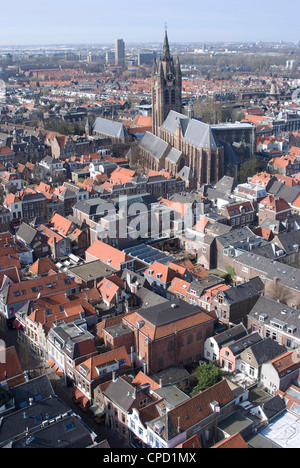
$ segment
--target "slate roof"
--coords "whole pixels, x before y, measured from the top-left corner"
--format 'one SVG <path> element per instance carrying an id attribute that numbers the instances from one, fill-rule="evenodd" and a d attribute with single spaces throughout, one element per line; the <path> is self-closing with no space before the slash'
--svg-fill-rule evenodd
<path id="1" fill-rule="evenodd" d="M 293 336 L 299 339 L 300 337 L 300 320 L 299 311 L 295 310 L 295 309 L 277 301 L 264 296 L 260 296 L 256 303 L 247 316 L 256 320 L 259 320 L 259 316 L 264 314 L 265 316 L 264 324 L 269 325 L 271 320 L 280 321 L 280 323 L 286 324 L 286 329 L 290 326 L 295 328 Z"/>
<path id="2" fill-rule="evenodd" d="M 194 174 L 191 168 L 187 166 L 184 166 L 181 170 L 177 175 L 179 177 L 184 180 L 193 180 L 194 178 Z"/>
<path id="3" fill-rule="evenodd" d="M 253 252 L 246 252 L 235 258 L 235 262 L 248 267 L 253 268 L 268 279 L 273 281 L 276 276 L 281 284 L 289 288 L 299 291 L 300 287 L 300 270 L 288 265 L 277 262 L 275 260 L 271 260 L 262 256 L 254 254 Z"/>
<path id="4" fill-rule="evenodd" d="M 14 399 L 16 409 L 23 408 L 29 406 L 29 400 L 31 397 L 34 401 L 38 401 L 41 399 L 45 399 L 55 394 L 51 383 L 48 375 L 44 375 L 36 378 L 23 383 L 14 387 L 10 389 L 10 393 L 11 393 Z"/>
<path id="5" fill-rule="evenodd" d="M 139 306 L 145 308 L 145 309 L 151 307 L 156 306 L 160 304 L 168 302 L 169 301 L 165 298 L 142 286 L 137 291 L 135 295 L 138 297 L 139 301 Z"/>
<path id="6" fill-rule="evenodd" d="M 151 133 L 146 131 L 139 144 L 144 150 L 148 152 L 154 157 L 159 160 L 162 158 L 166 151 L 168 147 L 168 143 Z"/>
<path id="7" fill-rule="evenodd" d="M 229 176 L 224 175 L 215 185 L 215 188 L 221 192 L 226 193 L 232 193 L 235 183 L 234 178 Z"/>
<path id="8" fill-rule="evenodd" d="M 180 299 L 176 299 L 172 301 L 167 301 L 158 305 L 139 311 L 139 315 L 152 324 L 157 327 L 188 317 L 197 313 L 197 309 L 195 307 Z M 172 304 L 176 305 L 173 309 Z"/>
<path id="9" fill-rule="evenodd" d="M 231 342 L 232 341 L 238 340 L 242 338 L 248 334 L 247 330 L 246 329 L 243 324 L 240 324 L 227 330 L 213 337 L 219 346 L 220 347 Z"/>
<path id="10" fill-rule="evenodd" d="M 276 244 L 278 240 L 279 242 L 283 248 L 285 250 L 287 254 L 289 254 L 295 251 L 294 245 L 295 246 L 299 247 L 300 241 L 300 230 L 295 230 L 297 231 L 294 231 L 279 233 L 272 243 Z"/>
<path id="11" fill-rule="evenodd" d="M 281 232 L 286 230 L 286 228 L 280 220 L 270 219 L 272 218 L 267 218 L 262 222 L 261 227 L 263 227 L 269 229 L 273 230 L 271 231 Z"/>
<path id="12" fill-rule="evenodd" d="M 226 301 L 230 304 L 237 303 L 249 298 L 260 294 L 264 289 L 264 284 L 262 280 L 258 276 L 251 279 L 247 282 L 241 284 L 237 286 L 229 288 L 225 291 L 220 291 L 219 294 L 223 295 Z"/>
<path id="13" fill-rule="evenodd" d="M 262 336 L 257 332 L 254 332 L 240 339 L 228 344 L 228 347 L 231 351 L 234 356 L 240 355 L 244 350 L 259 342 L 263 340 Z"/>
<path id="14" fill-rule="evenodd" d="M 286 409 L 285 400 L 278 395 L 277 395 L 272 398 L 261 404 L 261 407 L 267 418 L 269 422 L 270 421 L 276 417 Z"/>
<path id="15" fill-rule="evenodd" d="M 167 160 L 173 163 L 177 163 L 179 160 L 182 154 L 183 153 L 175 148 L 172 148 L 166 157 Z"/>
<path id="16" fill-rule="evenodd" d="M 251 350 L 259 366 L 266 362 L 267 362 L 282 354 L 286 351 L 286 348 L 270 338 L 266 338 L 261 341 L 251 346 Z"/>
<path id="17" fill-rule="evenodd" d="M 35 238 L 35 235 L 36 237 L 38 231 L 27 224 L 26 223 L 22 223 L 16 234 L 20 239 L 26 243 L 26 244 L 31 245 Z"/>
<path id="18" fill-rule="evenodd" d="M 258 240 L 261 241 L 260 237 L 255 235 L 246 225 L 244 228 L 232 230 L 231 231 L 218 237 L 217 240 L 224 246 L 234 245 L 239 243 L 239 242 L 247 240 L 249 238 L 253 238 Z"/>
<path id="19" fill-rule="evenodd" d="M 88 448 L 94 444 L 94 435 L 90 429 L 85 425 L 81 419 L 74 415 L 70 415 L 60 420 L 54 422 L 44 428 L 37 431 L 31 436 L 23 438 L 11 444 L 11 448 L 80 448 Z"/>
<path id="20" fill-rule="evenodd" d="M 300 193 L 300 186 L 297 186 L 289 187 L 285 185 L 278 181 L 274 181 L 273 183 L 268 190 L 269 193 L 278 197 L 285 199 L 286 202 L 290 204 L 293 203 Z"/>
<path id="21" fill-rule="evenodd" d="M 224 281 L 223 279 L 217 276 L 211 274 L 207 276 L 196 281 L 193 281 L 190 286 L 188 290 L 190 294 L 192 290 L 195 291 L 197 296 L 200 297 L 205 290 L 206 289 L 215 285 L 217 285 L 223 283 Z"/>
<path id="22" fill-rule="evenodd" d="M 111 137 L 118 138 L 124 138 L 129 135 L 129 134 L 125 126 L 121 123 L 106 119 L 98 117 L 95 122 L 93 129 L 94 132 L 106 135 Z"/>
<path id="23" fill-rule="evenodd" d="M 96 198 L 92 199 L 83 201 L 79 201 L 75 206 L 74 208 L 79 211 L 90 216 L 96 215 L 98 207 L 102 204 L 107 203 L 106 201 L 100 198 Z"/>
<path id="24" fill-rule="evenodd" d="M 180 124 L 183 134 L 183 140 L 199 148 L 208 149 L 216 149 L 218 146 L 212 131 L 211 126 L 198 120 L 194 119 L 190 119 L 186 116 L 172 110 L 169 113 L 162 126 L 162 129 L 166 130 L 166 131 L 175 135 L 179 124 Z"/>
<path id="25" fill-rule="evenodd" d="M 135 386 L 130 383 L 125 378 L 119 377 L 116 381 L 112 381 L 108 387 L 103 392 L 106 397 L 118 405 L 123 411 L 128 412 L 134 403 L 135 401 Z"/>
<path id="26" fill-rule="evenodd" d="M 35 403 L 33 405 L 22 408 L 14 412 L 3 417 L 0 428 L 0 445 L 13 439 L 16 437 L 24 434 L 27 428 L 30 431 L 40 426 L 43 421 L 50 420 L 70 411 L 70 408 L 56 396 L 50 396 L 50 397 Z"/>

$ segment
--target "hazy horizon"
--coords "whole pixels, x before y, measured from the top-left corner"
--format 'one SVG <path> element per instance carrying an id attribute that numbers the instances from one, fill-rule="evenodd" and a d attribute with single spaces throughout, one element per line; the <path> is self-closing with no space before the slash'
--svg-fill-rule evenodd
<path id="1" fill-rule="evenodd" d="M 262 2 L 255 0 L 248 4 L 235 0 L 224 2 L 218 0 L 209 3 L 202 0 L 190 0 L 188 4 L 175 0 L 171 3 L 153 0 L 148 8 L 136 0 L 125 3 L 117 0 L 111 5 L 95 0 L 64 2 L 53 0 L 49 5 L 36 0 L 29 1 L 12 6 L 7 3 L 1 6 L 0 11 L 3 19 L 0 32 L 0 46 L 7 47 L 21 46 L 88 45 L 108 45 L 113 43 L 115 39 L 122 38 L 126 44 L 162 43 L 166 22 L 168 29 L 169 43 L 174 43 L 232 42 L 238 43 L 257 42 L 298 42 L 300 38 L 298 23 L 299 13 L 299 3 L 293 0 L 284 5 L 278 0 L 266 0 Z"/>

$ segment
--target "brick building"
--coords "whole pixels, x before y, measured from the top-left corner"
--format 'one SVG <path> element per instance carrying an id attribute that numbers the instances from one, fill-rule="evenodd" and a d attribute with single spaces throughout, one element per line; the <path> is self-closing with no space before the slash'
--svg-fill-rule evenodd
<path id="1" fill-rule="evenodd" d="M 124 317 L 123 321 L 134 333 L 134 341 L 135 359 L 137 364 L 143 365 L 147 373 L 158 372 L 171 366 L 182 365 L 201 359 L 204 353 L 204 343 L 206 339 L 214 334 L 214 319 L 209 315 L 200 309 L 190 305 L 179 299 L 172 301 L 167 301 L 158 305 L 140 310 Z"/>

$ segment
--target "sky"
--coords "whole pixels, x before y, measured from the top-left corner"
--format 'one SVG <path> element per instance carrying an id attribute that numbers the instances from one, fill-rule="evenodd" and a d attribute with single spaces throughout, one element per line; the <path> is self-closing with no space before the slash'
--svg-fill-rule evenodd
<path id="1" fill-rule="evenodd" d="M 0 45 L 80 44 L 112 44 L 116 38 L 121 38 L 127 43 L 137 43 L 162 42 L 166 23 L 170 43 L 183 42 L 201 43 L 206 42 L 254 42 L 258 41 L 273 42 L 296 42 L 300 40 L 300 36 L 298 20 L 300 11 L 299 0 L 253 0 L 249 2 L 241 0 L 150 0 L 146 2 L 142 0 L 51 0 L 47 2 L 40 0 L 16 0 L 12 2 L 1 2 L 0 9 Z"/>

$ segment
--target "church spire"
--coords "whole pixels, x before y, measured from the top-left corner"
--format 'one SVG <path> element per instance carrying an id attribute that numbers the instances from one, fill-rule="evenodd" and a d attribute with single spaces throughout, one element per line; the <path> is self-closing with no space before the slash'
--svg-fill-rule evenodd
<path id="1" fill-rule="evenodd" d="M 162 59 L 165 60 L 170 60 L 171 58 L 169 46 L 167 31 L 167 27 L 165 30 L 165 34 L 163 50 L 163 54 Z"/>

